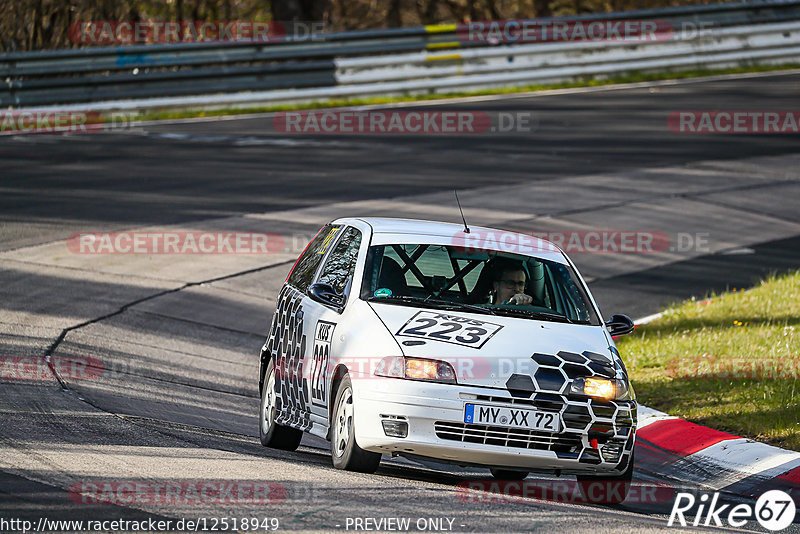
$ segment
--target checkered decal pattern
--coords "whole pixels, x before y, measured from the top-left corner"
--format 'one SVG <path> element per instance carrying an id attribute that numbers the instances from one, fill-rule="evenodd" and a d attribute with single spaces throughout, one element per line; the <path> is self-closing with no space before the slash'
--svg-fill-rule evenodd
<path id="1" fill-rule="evenodd" d="M 591 440 L 597 439 L 600 445 L 610 441 L 625 444 L 620 461 L 626 465 L 633 446 L 634 426 L 637 415 L 635 401 L 616 401 L 604 402 L 586 397 L 569 394 L 570 383 L 575 378 L 597 376 L 608 378 L 626 378 L 626 372 L 615 349 L 611 347 L 611 352 L 617 357 L 613 361 L 610 357 L 588 351 L 579 354 L 565 351 L 554 354 L 535 353 L 530 357 L 538 364 L 533 376 L 513 374 L 505 385 L 514 398 L 514 404 L 528 403 L 541 409 L 560 412 L 565 428 L 559 436 L 564 442 L 579 444 L 568 447 L 555 447 L 551 449 L 561 458 L 576 459 L 583 463 L 598 464 L 602 461 L 599 451 L 591 446 Z"/>
<path id="2" fill-rule="evenodd" d="M 303 367 L 306 350 L 306 337 L 304 330 L 302 299 L 303 294 L 286 284 L 278 297 L 277 308 L 274 314 L 269 336 L 263 348 L 275 362 L 276 423 L 308 431 L 313 427 L 309 417 L 309 393 L 307 381 L 303 372 Z"/>
<path id="3" fill-rule="evenodd" d="M 582 377 L 598 376 L 606 378 L 625 378 L 626 374 L 620 363 L 613 362 L 608 356 L 588 351 L 579 354 L 560 350 L 556 355 L 536 353 L 530 357 L 539 365 L 533 376 L 537 390 L 536 400 L 551 399 L 554 408 L 557 403 L 561 405 L 560 409 L 565 426 L 565 433 L 579 433 L 581 437 L 582 449 L 572 454 L 556 453 L 560 456 L 577 457 L 581 463 L 601 463 L 600 453 L 589 444 L 592 439 L 597 439 L 601 443 L 611 440 L 625 443 L 622 459 L 629 455 L 633 445 L 633 426 L 636 416 L 636 406 L 634 401 L 617 401 L 603 402 L 588 398 L 579 401 L 574 397 L 567 397 L 571 380 Z"/>

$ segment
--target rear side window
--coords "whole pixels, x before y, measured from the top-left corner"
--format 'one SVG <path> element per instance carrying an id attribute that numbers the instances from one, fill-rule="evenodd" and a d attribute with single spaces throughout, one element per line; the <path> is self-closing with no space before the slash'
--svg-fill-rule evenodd
<path id="1" fill-rule="evenodd" d="M 335 247 L 329 255 L 325 264 L 319 277 L 318 282 L 325 283 L 331 285 L 337 293 L 343 294 L 349 282 L 353 277 L 361 243 L 361 232 L 357 229 L 353 227 L 349 227 L 343 232 L 341 237 Z"/>
<path id="2" fill-rule="evenodd" d="M 303 253 L 296 262 L 288 279 L 288 283 L 304 293 L 307 290 L 327 250 L 333 242 L 342 226 L 336 226 L 328 224 L 314 238 Z"/>

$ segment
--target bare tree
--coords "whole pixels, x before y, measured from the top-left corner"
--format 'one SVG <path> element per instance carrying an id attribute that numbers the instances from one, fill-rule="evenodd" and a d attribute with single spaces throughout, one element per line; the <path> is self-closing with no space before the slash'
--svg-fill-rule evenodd
<path id="1" fill-rule="evenodd" d="M 387 26 L 391 28 L 396 27 L 401 27 L 402 25 L 401 4 L 400 0 L 389 0 L 390 2 L 387 17 Z"/>
<path id="2" fill-rule="evenodd" d="M 69 30 L 71 24 L 82 21 L 196 20 L 272 20 L 284 22 L 324 22 L 329 29 L 344 30 L 461 22 L 490 19 L 546 17 L 711 2 L 719 0 L 268 0 L 0 0 L 0 51 L 16 51 L 85 46 L 70 39 Z"/>

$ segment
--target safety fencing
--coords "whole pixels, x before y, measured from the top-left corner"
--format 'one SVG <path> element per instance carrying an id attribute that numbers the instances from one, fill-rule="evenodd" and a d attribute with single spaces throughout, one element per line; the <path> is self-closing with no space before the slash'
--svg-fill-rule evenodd
<path id="1" fill-rule="evenodd" d="M 800 0 L 768 0 L 760 2 L 718 4 L 552 19 L 482 22 L 396 29 L 319 34 L 262 41 L 161 44 L 87 48 L 0 55 L 0 107 L 14 109 L 36 107 L 87 107 L 97 110 L 236 105 L 394 94 L 439 93 L 615 76 L 625 73 L 795 63 L 800 60 Z"/>

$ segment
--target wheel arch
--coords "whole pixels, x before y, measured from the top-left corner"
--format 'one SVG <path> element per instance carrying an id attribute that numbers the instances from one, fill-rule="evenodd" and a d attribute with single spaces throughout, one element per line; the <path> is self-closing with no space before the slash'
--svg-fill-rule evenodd
<path id="1" fill-rule="evenodd" d="M 344 376 L 348 374 L 349 370 L 345 364 L 339 363 L 332 372 L 328 390 L 329 391 L 328 410 L 328 430 L 326 440 L 327 438 L 330 442 L 332 425 L 334 404 L 337 396 L 339 387 Z"/>
<path id="2" fill-rule="evenodd" d="M 272 358 L 270 352 L 262 348 L 260 355 L 259 382 L 259 397 L 262 394 L 266 371 Z"/>

